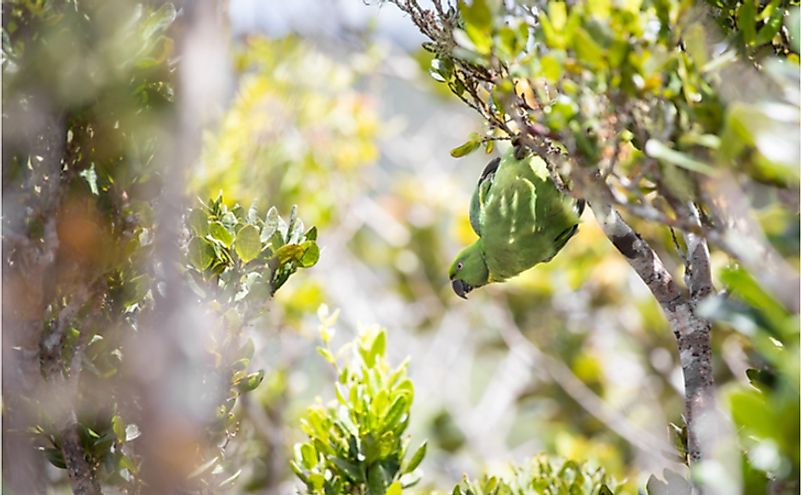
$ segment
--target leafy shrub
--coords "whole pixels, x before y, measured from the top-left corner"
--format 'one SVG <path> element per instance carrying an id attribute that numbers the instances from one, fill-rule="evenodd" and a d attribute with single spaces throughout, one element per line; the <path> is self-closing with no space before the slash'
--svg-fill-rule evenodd
<path id="1" fill-rule="evenodd" d="M 386 334 L 383 329 L 373 328 L 361 334 L 351 346 L 353 353 L 351 363 L 344 365 L 340 364 L 328 347 L 329 329 L 336 317 L 322 313 L 324 346 L 317 350 L 337 369 L 338 377 L 335 387 L 336 400 L 325 406 L 319 404 L 308 408 L 300 426 L 309 439 L 296 445 L 291 467 L 304 486 L 304 492 L 310 494 L 343 494 L 396 495 L 419 481 L 418 467 L 426 452 L 425 442 L 407 459 L 408 439 L 404 434 L 410 419 L 410 409 L 414 396 L 414 386 L 406 376 L 406 362 L 393 369 L 385 358 Z"/>
<path id="2" fill-rule="evenodd" d="M 543 454 L 533 458 L 526 464 L 513 468 L 513 475 L 509 481 L 499 477 L 486 475 L 477 481 L 470 481 L 467 477 L 451 491 L 453 495 L 613 495 L 616 484 L 601 468 L 594 468 L 585 463 L 581 463 L 571 460 L 562 460 L 549 458 Z"/>
<path id="3" fill-rule="evenodd" d="M 305 230 L 303 222 L 297 216 L 297 208 L 293 206 L 288 222 L 282 219 L 274 207 L 268 211 L 265 218 L 259 217 L 255 204 L 246 211 L 238 204 L 229 209 L 219 195 L 217 199 L 190 211 L 187 220 L 191 232 L 187 247 L 191 273 L 199 275 L 202 280 L 217 279 L 218 296 L 230 303 L 250 297 L 259 300 L 273 295 L 297 269 L 311 267 L 318 261 L 320 252 L 316 243 L 317 231 L 315 227 Z"/>

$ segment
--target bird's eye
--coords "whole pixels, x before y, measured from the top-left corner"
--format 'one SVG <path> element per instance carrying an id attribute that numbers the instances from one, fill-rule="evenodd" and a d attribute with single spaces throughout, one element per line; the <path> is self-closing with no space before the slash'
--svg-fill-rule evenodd
<path id="1" fill-rule="evenodd" d="M 461 270 L 463 268 L 463 264 L 464 263 L 461 262 L 457 263 L 456 268 L 457 271 Z"/>

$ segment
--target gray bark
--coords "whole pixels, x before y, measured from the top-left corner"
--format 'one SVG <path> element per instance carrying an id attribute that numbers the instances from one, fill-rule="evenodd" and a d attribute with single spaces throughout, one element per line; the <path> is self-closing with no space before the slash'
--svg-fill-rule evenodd
<path id="1" fill-rule="evenodd" d="M 697 303 L 711 291 L 708 250 L 705 241 L 693 236 L 688 240 L 692 248 L 688 256 L 690 295 L 685 294 L 675 282 L 656 253 L 620 216 L 607 202 L 592 202 L 592 209 L 605 234 L 626 259 L 649 289 L 659 304 L 677 341 L 680 363 L 684 375 L 686 420 L 688 427 L 688 454 L 690 464 L 702 459 L 702 447 L 696 421 L 714 406 L 714 382 L 711 363 L 710 323 L 696 314 Z"/>

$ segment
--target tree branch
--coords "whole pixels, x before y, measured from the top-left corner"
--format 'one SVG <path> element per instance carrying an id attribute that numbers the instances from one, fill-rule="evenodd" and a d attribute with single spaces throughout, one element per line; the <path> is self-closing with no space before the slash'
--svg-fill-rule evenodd
<path id="1" fill-rule="evenodd" d="M 102 495 L 102 491 L 93 466 L 89 462 L 90 458 L 81 441 L 80 432 L 80 427 L 75 410 L 75 403 L 77 399 L 81 368 L 82 350 L 82 342 L 78 342 L 75 347 L 69 368 L 69 375 L 64 379 L 60 378 L 64 364 L 59 360 L 56 365 L 49 363 L 50 368 L 43 368 L 43 372 L 47 373 L 44 379 L 64 381 L 59 387 L 64 391 L 69 404 L 60 421 L 59 432 L 62 453 L 74 495 Z M 67 319 L 71 314 L 64 316 L 59 315 L 57 326 L 66 326 Z M 76 302 L 69 305 L 62 311 L 67 312 L 76 308 Z M 63 347 L 62 343 L 59 348 Z"/>
<path id="2" fill-rule="evenodd" d="M 684 232 L 684 238 L 687 249 L 687 259 L 685 271 L 685 281 L 692 299 L 695 305 L 715 291 L 712 281 L 709 250 L 705 237 L 692 232 Z M 688 203 L 687 207 L 680 209 L 694 225 L 701 226 L 701 221 L 698 209 L 693 203 Z"/>
<path id="3" fill-rule="evenodd" d="M 686 422 L 688 426 L 688 453 L 691 464 L 702 459 L 702 447 L 698 439 L 697 425 L 694 420 L 713 408 L 714 396 L 714 384 L 711 363 L 710 323 L 696 315 L 695 308 L 697 300 L 689 298 L 682 292 L 656 253 L 620 216 L 609 203 L 591 200 L 591 208 L 604 233 L 627 260 L 655 297 L 668 321 L 678 344 L 680 362 L 684 377 Z M 703 274 L 708 273 L 708 250 L 705 262 L 703 256 L 706 243 L 698 242 L 695 253 L 698 272 L 697 283 L 698 287 L 706 287 Z"/>
<path id="4" fill-rule="evenodd" d="M 61 448 L 68 474 L 71 482 L 73 495 L 103 495 L 100 486 L 94 474 L 94 470 L 89 463 L 80 438 L 80 427 L 73 413 L 72 413 L 68 423 L 60 432 L 61 444 Z"/>

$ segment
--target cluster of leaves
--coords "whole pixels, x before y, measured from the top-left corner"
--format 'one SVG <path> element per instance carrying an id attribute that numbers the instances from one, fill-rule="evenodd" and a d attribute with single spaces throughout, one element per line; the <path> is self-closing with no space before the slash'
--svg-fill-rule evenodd
<path id="1" fill-rule="evenodd" d="M 248 298 L 262 300 L 272 296 L 298 268 L 308 268 L 316 264 L 321 254 L 316 242 L 317 230 L 315 226 L 306 230 L 303 221 L 297 217 L 297 208 L 293 205 L 288 222 L 281 218 L 275 207 L 270 208 L 264 217 L 259 216 L 255 203 L 246 211 L 237 204 L 229 209 L 220 195 L 216 199 L 191 210 L 186 218 L 190 232 L 187 248 L 190 272 L 205 280 L 216 279 L 218 291 L 211 296 L 228 304 Z M 206 297 L 206 293 L 200 290 L 201 297 Z"/>
<path id="2" fill-rule="evenodd" d="M 759 56 L 759 51 L 772 51 L 787 56 L 798 63 L 799 45 L 801 38 L 798 22 L 799 11 L 796 7 L 791 12 L 792 19 L 788 19 L 787 29 L 782 29 L 785 22 L 786 10 L 788 5 L 798 5 L 798 1 L 771 0 L 766 3 L 747 0 L 706 0 L 710 5 L 718 9 L 716 17 L 718 23 L 725 31 L 733 33 L 741 42 L 745 49 Z"/>
<path id="3" fill-rule="evenodd" d="M 337 369 L 336 400 L 327 406 L 316 405 L 309 408 L 300 424 L 309 440 L 295 445 L 295 455 L 291 463 L 292 469 L 304 485 L 305 494 L 340 494 L 399 495 L 403 489 L 417 483 L 420 478 L 418 467 L 426 454 L 425 442 L 407 459 L 408 438 L 405 433 L 410 421 L 410 409 L 414 395 L 413 383 L 406 377 L 406 362 L 392 370 L 386 358 L 386 332 L 376 327 L 363 332 L 353 344 L 353 361 L 346 365 L 339 364 L 327 344 L 330 334 L 328 327 L 334 323 L 336 315 L 321 314 L 324 347 L 319 347 L 319 352 Z"/>
<path id="4" fill-rule="evenodd" d="M 178 13 L 169 1 L 157 7 L 118 1 L 80 3 L 43 0 L 3 2 L 2 52 L 4 124 L 14 123 L 14 133 L 4 132 L 3 160 L 4 230 L 4 270 L 21 305 L 8 313 L 8 335 L 39 339 L 38 359 L 44 380 L 66 379 L 75 382 L 80 447 L 96 480 L 135 490 L 138 468 L 132 442 L 140 435 L 138 425 L 126 423 L 128 413 L 117 406 L 128 398 L 111 384 L 123 367 L 124 340 L 136 332 L 139 313 L 154 305 L 152 264 L 153 214 L 151 201 L 160 188 L 159 177 L 152 165 L 161 134 L 158 119 L 171 109 L 173 97 L 171 75 L 172 40 L 166 34 Z M 34 436 L 34 443 L 56 467 L 66 468 L 61 422 L 48 403 L 26 396 L 36 407 L 29 430 Z M 5 406 L 10 417 L 22 412 L 14 399 Z"/>
<path id="5" fill-rule="evenodd" d="M 137 411 L 128 406 L 139 399 L 125 376 L 140 339 L 140 321 L 161 307 L 163 271 L 153 249 L 162 182 L 157 153 L 169 132 L 166 125 L 172 108 L 173 41 L 167 33 L 179 13 L 170 2 L 156 7 L 130 2 L 4 1 L 2 50 L 4 121 L 19 123 L 3 145 L 4 239 L 4 282 L 12 283 L 17 305 L 9 314 L 8 335 L 23 348 L 32 347 L 45 381 L 68 380 L 64 393 L 78 419 L 67 427 L 78 432 L 78 445 L 68 444 L 63 415 L 35 395 L 8 401 L 8 417 L 26 423 L 37 447 L 53 465 L 81 478 L 80 482 L 114 487 L 133 493 L 141 490 L 142 461 L 136 440 L 147 424 L 136 424 Z M 255 209 L 227 208 L 221 198 L 187 212 L 190 233 L 185 245 L 188 282 L 207 303 L 203 308 L 215 322 L 200 366 L 194 368 L 208 384 L 223 384 L 224 392 L 211 385 L 202 394 L 221 400 L 197 451 L 201 460 L 187 483 L 209 489 L 226 489 L 237 477 L 223 470 L 225 444 L 239 431 L 238 398 L 260 385 L 265 371 L 249 371 L 255 344 L 242 333 L 296 269 L 314 265 L 319 257 L 315 229 L 305 229 L 293 210 L 287 223 L 273 209 L 257 220 Z M 67 465 L 77 449 L 87 465 L 83 468 Z M 67 482 L 66 472 L 52 484 Z"/>
<path id="6" fill-rule="evenodd" d="M 304 220 L 322 230 L 336 222 L 365 184 L 366 172 L 377 157 L 378 117 L 374 102 L 358 82 L 373 71 L 377 58 L 373 54 L 360 52 L 340 59 L 315 48 L 314 44 L 295 36 L 279 39 L 248 36 L 232 47 L 237 81 L 236 94 L 216 130 L 204 137 L 202 156 L 204 167 L 196 169 L 190 179 L 191 192 L 202 197 L 213 197 L 219 190 L 247 205 L 260 198 L 267 196 L 280 211 L 288 211 L 293 204 L 302 205 Z M 325 289 L 316 278 L 307 278 L 278 294 L 275 309 L 295 324 L 325 301 Z M 338 187 L 329 187 L 333 176 Z"/>
<path id="7" fill-rule="evenodd" d="M 472 481 L 466 478 L 452 490 L 452 495 L 612 495 L 616 489 L 616 483 L 600 468 L 594 468 L 585 463 L 581 463 L 571 460 L 559 460 L 540 455 L 533 458 L 523 465 L 514 467 L 511 480 L 507 480 L 502 477 L 484 475 L 480 480 Z"/>
<path id="8" fill-rule="evenodd" d="M 350 350 L 353 360 L 344 366 L 328 346 L 333 334 L 332 327 L 339 313 L 330 314 L 324 305 L 319 312 L 323 344 L 317 351 L 337 369 L 336 400 L 325 406 L 318 404 L 307 409 L 300 426 L 309 439 L 296 445 L 291 467 L 304 486 L 304 494 L 344 494 L 397 495 L 420 480 L 421 472 L 418 468 L 426 453 L 425 441 L 406 461 L 408 441 L 404 434 L 410 420 L 409 414 L 413 396 L 413 385 L 406 375 L 406 362 L 392 370 L 385 359 L 386 338 L 384 329 L 372 328 L 363 332 L 354 342 L 343 347 L 336 355 Z M 520 466 L 512 467 L 510 479 L 487 475 L 473 482 L 466 477 L 451 490 L 454 495 L 519 495 L 534 494 L 559 495 L 611 495 L 621 488 L 602 468 L 583 463 L 539 455 Z"/>
<path id="9" fill-rule="evenodd" d="M 799 176 L 798 136 L 788 131 L 798 129 L 798 8 L 795 2 L 722 1 L 538 2 L 460 1 L 446 10 L 438 0 L 428 10 L 411 0 L 394 1 L 431 41 L 425 45 L 434 55 L 429 74 L 482 116 L 488 128 L 451 152 L 460 157 L 484 145 L 490 151 L 494 139 L 516 139 L 532 147 L 558 169 L 553 178 L 559 184 L 561 175 L 575 180 L 577 194 L 593 191 L 655 227 L 670 225 L 697 232 L 684 206 L 691 201 L 710 214 L 702 220 L 704 230 L 723 237 L 725 227 L 708 186 L 708 177 L 733 175 L 780 205 L 779 192 L 761 184 L 796 189 Z M 777 429 L 797 449 L 797 433 L 784 431 L 780 421 L 773 422 Z M 771 474 L 778 487 L 798 474 L 784 470 L 781 475 Z M 797 342 L 782 343 L 789 356 L 797 356 Z M 776 371 L 794 378 L 798 372 L 784 366 Z M 747 259 L 733 248 L 722 246 L 731 257 Z M 794 217 L 798 207 L 787 201 L 778 208 L 788 208 Z M 779 408 L 796 424 L 797 411 Z M 722 216 L 750 215 L 744 211 L 726 211 Z M 724 313 L 741 322 L 735 313 L 722 312 L 715 320 L 724 321 Z M 754 301 L 755 307 L 774 308 L 763 301 Z M 716 30 L 713 18 L 727 29 Z M 780 313 L 792 318 L 779 303 Z"/>
<path id="10" fill-rule="evenodd" d="M 142 434 L 137 424 L 126 424 L 118 413 L 110 417 L 103 418 L 91 425 L 84 423 L 79 425 L 79 432 L 81 447 L 87 458 L 91 459 L 101 479 L 106 483 L 118 486 L 135 487 L 139 466 L 133 451 L 133 441 Z M 52 432 L 52 428 L 47 428 L 37 424 L 29 430 L 34 436 L 34 443 L 39 450 L 43 452 L 50 464 L 60 469 L 67 469 L 64 457 L 61 436 Z"/>
<path id="11" fill-rule="evenodd" d="M 196 294 L 205 302 L 204 306 L 224 324 L 212 330 L 210 352 L 215 356 L 213 369 L 209 373 L 223 373 L 228 381 L 228 392 L 216 409 L 217 420 L 209 427 L 213 445 L 225 445 L 239 430 L 240 419 L 235 409 L 238 399 L 261 384 L 265 375 L 265 370 L 248 371 L 255 347 L 253 341 L 243 335 L 243 330 L 262 314 L 274 294 L 299 268 L 309 268 L 317 262 L 320 252 L 316 243 L 317 227 L 306 228 L 297 215 L 297 208 L 293 207 L 288 221 L 281 218 L 274 206 L 264 215 L 259 213 L 254 203 L 247 211 L 236 203 L 229 209 L 221 194 L 216 198 L 187 211 L 186 271 Z M 222 447 L 213 456 L 193 473 L 191 477 L 206 485 L 222 489 L 234 482 L 243 470 L 235 465 L 235 473 L 225 477 L 224 461 L 230 461 Z"/>
<path id="12" fill-rule="evenodd" d="M 775 60 L 763 57 L 740 62 L 738 36 L 746 36 L 740 26 L 750 23 L 756 33 L 750 45 L 779 41 L 791 31 L 799 10 L 777 0 L 758 10 L 754 1 L 736 2 L 722 10 L 683 1 L 631 2 L 548 2 L 543 7 L 511 6 L 491 0 L 459 1 L 458 17 L 441 12 L 436 22 L 419 15 L 414 21 L 430 30 L 433 23 L 439 31 L 428 46 L 435 54 L 430 73 L 485 118 L 488 128 L 485 136 L 477 133 L 451 153 L 460 157 L 484 144 L 490 150 L 494 138 L 521 137 L 536 149 L 568 154 L 561 171 L 569 174 L 571 163 L 601 170 L 615 200 L 624 205 L 647 205 L 658 211 L 650 217 L 677 217 L 666 205 L 645 196 L 655 188 L 668 198 L 697 198 L 687 174 L 710 175 L 716 167 L 731 167 L 748 174 L 755 180 L 785 187 L 798 182 L 798 153 L 788 151 L 798 139 L 781 129 L 797 128 L 797 48 L 780 49 Z M 735 13 L 737 30 L 717 34 L 704 23 L 713 17 L 709 11 Z M 746 98 L 726 85 L 750 85 L 760 96 Z M 711 46 L 721 41 L 726 49 L 713 56 Z M 768 82 L 760 78 L 751 61 L 766 71 Z"/>
<path id="13" fill-rule="evenodd" d="M 241 74 L 237 95 L 219 126 L 219 131 L 205 140 L 203 151 L 204 168 L 192 178 L 192 187 L 202 195 L 212 194 L 221 189 L 228 195 L 246 202 L 265 196 L 273 198 L 277 207 L 283 209 L 293 204 L 304 204 L 304 218 L 321 228 L 336 220 L 336 211 L 362 177 L 365 168 L 373 163 L 378 155 L 376 144 L 378 122 L 373 103 L 363 92 L 353 89 L 361 76 L 354 63 L 342 63 L 313 48 L 302 40 L 292 37 L 279 40 L 250 37 L 235 52 L 235 67 Z M 328 182 L 331 173 L 336 173 L 340 181 L 337 188 L 330 188 Z M 369 57 L 360 54 L 359 65 L 364 66 Z"/>

